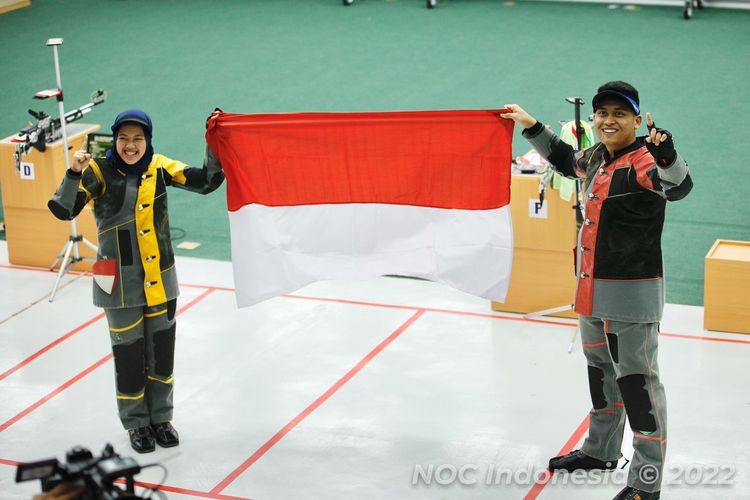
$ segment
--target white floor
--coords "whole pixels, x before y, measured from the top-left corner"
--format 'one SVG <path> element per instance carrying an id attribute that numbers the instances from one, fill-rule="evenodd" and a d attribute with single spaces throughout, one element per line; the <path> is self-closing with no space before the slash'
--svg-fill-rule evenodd
<path id="1" fill-rule="evenodd" d="M 132 451 L 115 413 L 113 369 L 107 330 L 101 311 L 91 306 L 91 277 L 82 276 L 60 290 L 53 304 L 45 299 L 56 278 L 53 273 L 9 266 L 3 241 L 0 250 L 0 499 L 28 499 L 40 489 L 38 483 L 14 484 L 15 464 L 63 455 L 73 445 L 83 445 L 98 454 L 109 441 L 121 455 L 133 457 L 142 465 L 159 462 L 169 470 L 163 489 L 169 498 L 334 499 L 609 499 L 623 486 L 628 468 L 598 478 L 563 475 L 534 485 L 551 455 L 577 447 L 585 436 L 590 403 L 580 342 L 567 354 L 574 328 L 569 320 L 526 321 L 515 315 L 492 313 L 487 302 L 433 283 L 388 277 L 365 282 L 324 282 L 243 310 L 235 306 L 230 263 L 178 258 L 182 286 L 176 360 L 176 425 L 183 441 L 179 447 L 140 456 Z M 703 331 L 702 308 L 669 305 L 662 326 L 660 364 L 669 402 L 669 452 L 664 499 L 750 498 L 750 336 Z M 160 483 L 163 472 L 151 467 L 136 476 L 141 483 Z"/>

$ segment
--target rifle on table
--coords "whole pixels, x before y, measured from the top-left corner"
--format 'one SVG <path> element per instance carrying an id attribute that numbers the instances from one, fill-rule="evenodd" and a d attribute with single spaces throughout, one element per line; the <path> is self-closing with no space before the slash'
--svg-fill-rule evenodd
<path id="1" fill-rule="evenodd" d="M 28 113 L 36 119 L 37 123 L 20 130 L 18 134 L 10 140 L 16 144 L 15 160 L 17 169 L 20 169 L 21 157 L 29 152 L 32 147 L 41 152 L 45 151 L 48 144 L 58 140 L 62 137 L 61 118 L 53 118 L 43 111 L 36 111 L 29 109 Z M 107 94 L 103 89 L 98 89 L 90 95 L 90 102 L 65 114 L 65 125 L 69 124 L 78 120 L 91 111 L 94 106 L 102 103 L 106 100 Z M 57 97 L 56 91 L 42 91 L 36 93 L 34 97 L 38 99 L 45 99 L 51 97 Z"/>

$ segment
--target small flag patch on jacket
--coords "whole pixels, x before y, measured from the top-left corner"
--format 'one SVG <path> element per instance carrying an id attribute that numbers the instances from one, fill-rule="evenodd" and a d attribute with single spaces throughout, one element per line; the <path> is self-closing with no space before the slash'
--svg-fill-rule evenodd
<path id="1" fill-rule="evenodd" d="M 98 260 L 93 264 L 92 269 L 94 279 L 98 286 L 106 293 L 111 295 L 114 291 L 116 285 L 117 269 L 117 263 L 116 259 L 107 259 L 105 260 Z"/>

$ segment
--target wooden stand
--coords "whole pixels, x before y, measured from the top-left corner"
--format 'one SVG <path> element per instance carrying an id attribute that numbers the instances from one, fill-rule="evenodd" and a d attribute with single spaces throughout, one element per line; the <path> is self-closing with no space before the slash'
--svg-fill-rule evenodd
<path id="1" fill-rule="evenodd" d="M 31 0 L 0 0 L 0 14 L 1 14 L 25 7 L 31 6 Z"/>
<path id="2" fill-rule="evenodd" d="M 723 240 L 717 240 L 705 258 L 704 303 L 704 329 L 750 334 L 750 293 L 748 293 L 748 283 L 750 283 L 750 242 Z"/>
<path id="3" fill-rule="evenodd" d="M 522 313 L 528 313 L 572 304 L 575 288 L 575 277 L 573 249 L 576 244 L 576 231 L 574 200 L 567 202 L 561 199 L 557 190 L 548 189 L 545 197 L 546 217 L 531 217 L 537 212 L 539 175 L 513 174 L 511 182 L 511 210 L 514 229 L 514 253 L 509 290 L 505 302 L 492 302 L 492 310 Z M 571 310 L 554 315 L 571 318 L 577 317 Z"/>
<path id="4" fill-rule="evenodd" d="M 49 267 L 69 240 L 71 229 L 71 222 L 57 220 L 47 208 L 47 203 L 61 182 L 66 171 L 62 140 L 49 144 L 43 153 L 33 149 L 22 158 L 22 169 L 18 171 L 14 158 L 15 146 L 10 137 L 0 141 L 0 178 L 9 260 L 11 264 L 44 267 Z M 67 126 L 70 157 L 84 145 L 87 135 L 98 130 L 100 125 L 74 123 Z M 97 245 L 97 230 L 91 209 L 86 206 L 77 219 L 78 232 L 91 242 Z M 95 258 L 95 253 L 84 245 L 78 244 L 81 256 Z M 90 270 L 92 263 L 84 261 L 75 266 L 75 270 Z"/>

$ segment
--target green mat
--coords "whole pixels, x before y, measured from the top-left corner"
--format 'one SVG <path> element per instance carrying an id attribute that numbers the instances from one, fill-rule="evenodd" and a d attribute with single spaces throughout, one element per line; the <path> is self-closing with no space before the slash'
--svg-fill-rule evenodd
<path id="1" fill-rule="evenodd" d="M 750 11 L 705 9 L 686 22 L 677 7 L 643 7 L 633 11 L 600 4 L 482 0 L 441 0 L 436 9 L 426 10 L 423 0 L 358 0 L 347 8 L 337 0 L 100 0 L 34 0 L 31 7 L 0 15 L 0 80 L 3 90 L 0 102 L 0 135 L 8 137 L 27 123 L 26 108 L 42 109 L 56 116 L 55 104 L 31 101 L 34 91 L 55 86 L 51 50 L 44 45 L 49 37 L 64 37 L 60 55 L 67 108 L 85 103 L 91 90 L 105 88 L 110 98 L 83 120 L 108 127 L 117 111 L 135 106 L 149 111 L 155 123 L 154 142 L 157 151 L 192 164 L 202 161 L 204 120 L 216 106 L 230 112 L 369 111 L 432 109 L 493 108 L 517 101 L 543 122 L 572 119 L 572 108 L 563 97 L 577 95 L 589 101 L 597 86 L 607 80 L 624 79 L 639 87 L 643 111 L 651 111 L 658 125 L 669 129 L 691 167 L 695 187 L 688 199 L 669 205 L 664 241 L 669 302 L 702 304 L 704 256 L 716 238 L 750 240 L 750 223 L 744 197 L 750 182 L 744 172 L 750 101 L 744 96 L 750 76 Z M 184 239 L 202 244 L 196 251 L 176 251 L 181 255 L 230 259 L 229 232 L 223 191 L 203 198 L 173 189 L 170 193 L 171 224 L 186 231 Z M 529 149 L 518 133 L 514 145 L 517 155 Z"/>

